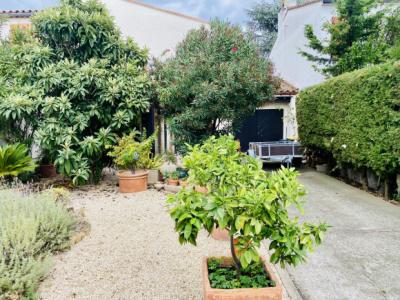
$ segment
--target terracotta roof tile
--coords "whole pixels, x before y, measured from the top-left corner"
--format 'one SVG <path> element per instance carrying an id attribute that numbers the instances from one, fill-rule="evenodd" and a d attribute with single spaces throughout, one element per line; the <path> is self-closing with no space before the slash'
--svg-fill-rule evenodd
<path id="1" fill-rule="evenodd" d="M 278 82 L 279 84 L 276 93 L 278 95 L 291 95 L 289 96 L 297 95 L 299 91 L 300 90 L 287 81 L 283 79 L 279 78 L 278 77 Z"/>
<path id="2" fill-rule="evenodd" d="M 0 10 L 0 15 L 6 15 L 12 17 L 28 17 L 37 12 L 38 12 L 38 10 L 34 10 L 28 9 L 30 10 Z"/>

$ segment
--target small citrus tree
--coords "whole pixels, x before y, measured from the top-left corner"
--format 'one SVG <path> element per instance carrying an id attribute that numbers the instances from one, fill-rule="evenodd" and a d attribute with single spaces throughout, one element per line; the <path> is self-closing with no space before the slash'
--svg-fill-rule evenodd
<path id="1" fill-rule="evenodd" d="M 203 227 L 210 233 L 216 227 L 229 230 L 232 257 L 239 274 L 241 269 L 259 261 L 259 254 L 257 250 L 263 240 L 270 240 L 270 250 L 274 250 L 270 259 L 272 263 L 295 265 L 305 261 L 307 252 L 312 251 L 315 245 L 319 245 L 328 226 L 324 223 L 316 225 L 305 222 L 300 225 L 297 218 L 291 219 L 288 213 L 288 207 L 294 204 L 302 211 L 300 197 L 305 194 L 305 190 L 296 179 L 298 173 L 292 169 L 282 169 L 271 174 L 265 172 L 260 161 L 237 151 L 237 145 L 232 136 L 223 136 L 219 138 L 211 137 L 204 144 L 190 147 L 189 154 L 184 159 L 184 166 L 189 169 L 189 182 L 197 185 L 206 186 L 209 192 L 204 194 L 188 189 L 184 189 L 174 196 L 170 196 L 169 201 L 172 206 L 170 213 L 175 223 L 175 228 L 179 235 L 179 242 L 195 244 L 199 232 Z"/>

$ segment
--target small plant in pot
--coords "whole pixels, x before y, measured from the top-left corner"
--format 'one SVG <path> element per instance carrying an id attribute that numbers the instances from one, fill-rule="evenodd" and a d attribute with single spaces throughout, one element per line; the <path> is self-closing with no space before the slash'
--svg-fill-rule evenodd
<path id="1" fill-rule="evenodd" d="M 183 189 L 177 194 L 168 198 L 171 208 L 170 213 L 175 223 L 175 229 L 179 236 L 180 243 L 190 243 L 195 245 L 199 231 L 203 228 L 210 233 L 215 227 L 228 230 L 229 234 L 231 257 L 205 258 L 203 262 L 203 281 L 204 299 L 282 299 L 282 290 L 271 271 L 270 266 L 259 253 L 261 243 L 268 240 L 272 254 L 270 258 L 271 263 L 295 265 L 305 261 L 307 252 L 312 251 L 315 245 L 319 245 L 328 226 L 324 223 L 317 225 L 305 222 L 300 224 L 297 218 L 289 218 L 288 208 L 293 204 L 301 210 L 300 198 L 306 193 L 296 178 L 298 173 L 292 169 L 283 168 L 273 173 L 266 173 L 262 168 L 262 162 L 237 151 L 233 136 L 223 136 L 219 138 L 210 137 L 204 144 L 190 147 L 188 155 L 184 159 L 184 167 L 189 170 L 189 183 L 201 186 L 207 186 L 209 192 L 205 194 L 192 189 Z"/>
<path id="2" fill-rule="evenodd" d="M 164 174 L 164 178 L 167 182 L 168 185 L 172 185 L 177 186 L 179 183 L 179 173 L 176 171 L 172 171 L 170 172 L 165 172 Z"/>
<path id="3" fill-rule="evenodd" d="M 138 131 L 134 130 L 128 135 L 124 136 L 118 140 L 118 144 L 112 147 L 112 151 L 108 153 L 109 156 L 114 158 L 114 161 L 120 171 L 116 172 L 119 179 L 119 190 L 123 193 L 130 193 L 143 191 L 147 189 L 148 177 L 148 170 L 145 169 L 148 164 L 148 162 L 151 158 L 151 148 L 155 138 L 153 135 L 148 138 L 144 138 Z"/>
<path id="4" fill-rule="evenodd" d="M 52 178 L 57 176 L 57 172 L 56 167 L 53 162 L 55 161 L 55 155 L 52 155 L 50 151 L 48 151 L 42 150 L 42 152 L 38 170 L 39 173 L 42 178 Z"/>
<path id="5" fill-rule="evenodd" d="M 183 187 L 187 187 L 188 183 L 187 181 L 188 177 L 188 171 L 182 168 L 177 168 L 178 175 L 179 179 L 179 185 Z"/>

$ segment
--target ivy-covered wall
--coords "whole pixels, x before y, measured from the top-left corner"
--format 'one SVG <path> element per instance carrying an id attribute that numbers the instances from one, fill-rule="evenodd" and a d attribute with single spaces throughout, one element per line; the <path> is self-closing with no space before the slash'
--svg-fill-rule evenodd
<path id="1" fill-rule="evenodd" d="M 338 164 L 349 164 L 357 168 L 366 168 L 371 169 L 383 178 L 400 172 L 400 61 L 365 68 L 330 79 L 323 83 L 304 90 L 299 95 L 297 105 L 297 116 L 299 128 L 299 136 L 303 144 L 309 148 L 327 151 L 332 154 Z"/>

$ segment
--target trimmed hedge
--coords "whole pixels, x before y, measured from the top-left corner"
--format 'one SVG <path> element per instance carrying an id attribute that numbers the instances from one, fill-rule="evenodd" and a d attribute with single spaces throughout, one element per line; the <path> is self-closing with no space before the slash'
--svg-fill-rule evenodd
<path id="1" fill-rule="evenodd" d="M 400 172 L 400 61 L 369 67 L 332 78 L 323 83 L 304 90 L 299 95 L 297 105 L 297 116 L 299 127 L 299 135 L 303 144 L 311 149 L 327 151 L 331 153 L 339 165 L 350 164 L 357 168 L 367 168 L 371 169 L 381 176 L 385 177 Z"/>

